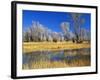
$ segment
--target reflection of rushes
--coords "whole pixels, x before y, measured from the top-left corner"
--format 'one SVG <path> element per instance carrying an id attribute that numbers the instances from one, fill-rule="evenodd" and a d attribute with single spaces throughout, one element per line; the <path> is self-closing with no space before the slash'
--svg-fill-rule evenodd
<path id="1" fill-rule="evenodd" d="M 70 60 L 56 61 L 43 61 L 35 62 L 34 64 L 34 62 L 30 64 L 31 63 L 29 63 L 31 67 L 30 68 L 28 64 L 23 64 L 23 69 L 36 69 L 49 68 L 58 68 L 71 67 L 78 67 L 79 65 L 79 67 L 83 66 L 81 67 L 86 66 L 90 66 L 90 59 L 89 58 L 86 58 L 82 59 L 74 59 Z"/>
<path id="2" fill-rule="evenodd" d="M 43 51 L 39 52 L 38 50 L 38 52 L 34 52 L 26 54 L 23 55 L 26 55 L 27 58 L 29 58 L 26 64 L 23 64 L 23 69 L 34 69 L 38 68 L 36 69 L 41 68 L 53 68 L 68 67 L 83 66 L 90 66 L 90 54 L 88 54 L 90 50 L 91 49 L 82 49 L 78 50 L 72 50 L 68 51 L 70 50 L 60 51 Z M 69 53 L 73 53 L 74 52 L 77 54 L 75 55 Z M 83 54 L 86 53 L 85 55 Z"/>

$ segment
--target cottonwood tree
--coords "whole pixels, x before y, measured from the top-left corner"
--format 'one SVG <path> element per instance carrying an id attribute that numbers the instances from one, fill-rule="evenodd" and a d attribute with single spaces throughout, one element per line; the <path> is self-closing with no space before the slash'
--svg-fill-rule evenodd
<path id="1" fill-rule="evenodd" d="M 69 22 L 62 22 L 61 24 L 61 28 L 64 34 L 64 36 L 65 40 L 69 40 L 70 35 L 69 32 L 70 28 L 69 30 L 70 25 Z"/>
<path id="2" fill-rule="evenodd" d="M 84 19 L 81 18 L 82 14 L 80 13 L 72 13 L 71 15 L 73 22 L 73 24 L 74 28 L 73 26 L 75 37 L 75 39 L 77 43 L 81 42 L 81 27 L 84 22 Z"/>
<path id="3" fill-rule="evenodd" d="M 90 31 L 83 28 L 81 28 L 81 38 L 83 41 L 87 41 L 90 42 L 91 38 L 91 36 Z"/>
<path id="4" fill-rule="evenodd" d="M 23 40 L 26 42 L 32 41 L 30 39 L 31 34 L 29 29 L 25 32 L 23 32 L 23 38 L 24 36 Z"/>

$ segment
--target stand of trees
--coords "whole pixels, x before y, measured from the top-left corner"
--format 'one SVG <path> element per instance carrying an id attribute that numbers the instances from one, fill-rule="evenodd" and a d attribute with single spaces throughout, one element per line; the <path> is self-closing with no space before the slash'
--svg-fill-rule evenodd
<path id="1" fill-rule="evenodd" d="M 90 41 L 91 36 L 90 38 L 90 32 L 84 28 L 81 27 L 81 26 L 83 23 L 82 19 L 80 18 L 81 16 L 81 14 L 77 14 L 73 13 L 75 14 L 71 14 L 73 22 L 74 28 L 73 26 L 73 31 L 74 32 L 70 31 L 70 23 L 66 22 L 62 22 L 60 26 L 61 26 L 61 28 L 62 32 L 55 32 L 49 29 L 43 25 L 38 22 L 34 21 L 33 23 L 32 21 L 32 27 L 31 25 L 28 29 L 27 27 L 27 30 L 23 31 L 23 42 L 41 42 L 46 41 L 50 42 L 65 41 L 70 41 L 70 40 L 74 42 L 79 43 L 85 41 L 91 42 Z"/>
<path id="2" fill-rule="evenodd" d="M 62 33 L 61 32 L 57 33 L 59 32 L 55 32 L 49 29 L 38 22 L 33 22 L 31 27 L 30 27 L 25 31 L 23 33 L 23 40 L 24 42 L 28 42 L 32 41 L 36 42 L 49 41 L 49 42 L 52 41 L 56 42 L 59 41 L 63 41 L 64 39 L 64 37 Z"/>

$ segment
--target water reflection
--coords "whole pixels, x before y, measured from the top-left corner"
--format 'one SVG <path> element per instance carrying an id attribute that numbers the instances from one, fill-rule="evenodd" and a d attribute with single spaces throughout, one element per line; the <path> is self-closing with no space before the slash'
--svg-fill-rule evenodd
<path id="1" fill-rule="evenodd" d="M 71 63 L 76 60 L 84 59 L 82 60 L 84 61 L 89 60 L 90 62 L 90 48 L 86 49 L 87 48 L 83 49 L 71 50 L 65 50 L 51 51 L 36 51 L 29 53 L 24 53 L 23 56 L 23 61 L 22 59 L 23 63 L 24 64 L 28 64 L 28 67 L 31 67 L 31 62 L 32 64 L 40 61 L 52 61 L 50 62 L 57 61 L 65 61 L 65 62 L 70 64 Z"/>

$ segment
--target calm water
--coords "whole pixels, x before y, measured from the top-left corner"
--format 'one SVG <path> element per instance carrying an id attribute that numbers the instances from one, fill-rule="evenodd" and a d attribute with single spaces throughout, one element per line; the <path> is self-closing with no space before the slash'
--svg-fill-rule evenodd
<path id="1" fill-rule="evenodd" d="M 90 60 L 90 48 L 87 49 L 87 48 L 83 49 L 71 50 L 67 50 L 53 51 L 37 51 L 29 53 L 27 53 L 25 54 L 24 52 L 23 57 L 23 61 L 22 59 L 23 64 L 28 64 L 40 61 L 68 61 L 66 62 L 70 63 L 74 60 L 80 60 L 81 59 L 86 60 Z"/>

